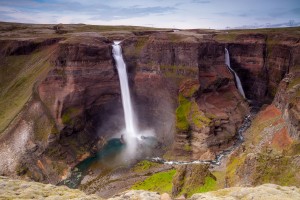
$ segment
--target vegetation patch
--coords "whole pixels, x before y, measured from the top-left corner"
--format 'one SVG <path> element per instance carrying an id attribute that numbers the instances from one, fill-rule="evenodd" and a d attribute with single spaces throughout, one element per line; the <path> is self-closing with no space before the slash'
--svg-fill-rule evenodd
<path id="1" fill-rule="evenodd" d="M 227 33 L 223 34 L 218 34 L 213 38 L 219 41 L 230 42 L 232 42 L 236 40 L 238 35 L 239 34 L 233 33 Z"/>
<path id="2" fill-rule="evenodd" d="M 231 187 L 235 181 L 235 179 L 237 175 L 236 173 L 239 167 L 244 163 L 246 156 L 247 155 L 243 154 L 238 157 L 231 157 L 231 158 L 227 165 L 226 172 L 226 178 L 228 181 L 228 183 Z"/>
<path id="3" fill-rule="evenodd" d="M 182 192 L 182 194 L 186 193 L 188 197 L 191 197 L 193 194 L 198 193 L 202 193 L 212 191 L 217 189 L 218 188 L 217 185 L 217 181 L 213 178 L 209 176 L 207 177 L 205 177 L 205 181 L 203 185 L 201 186 L 196 187 L 194 188 L 184 189 Z"/>
<path id="4" fill-rule="evenodd" d="M 204 128 L 202 127 L 207 126 L 211 124 L 211 119 L 210 119 L 204 115 L 204 113 L 200 111 L 196 102 L 192 102 L 191 107 L 191 114 L 190 112 L 191 119 L 195 127 L 196 126 L 198 128 Z"/>
<path id="5" fill-rule="evenodd" d="M 172 181 L 174 174 L 175 176 L 176 171 L 174 168 L 173 170 L 165 171 L 166 172 L 161 172 L 154 174 L 143 181 L 135 184 L 136 185 L 133 185 L 131 189 L 136 190 L 140 190 L 155 191 L 161 193 L 168 193 L 170 194 L 172 190 Z"/>
<path id="6" fill-rule="evenodd" d="M 70 125 L 74 125 L 73 123 L 74 121 L 72 120 L 75 116 L 79 114 L 81 110 L 78 108 L 72 107 L 70 108 L 69 108 L 64 112 L 62 116 L 62 120 L 63 124 Z"/>
<path id="7" fill-rule="evenodd" d="M 46 75 L 50 67 L 49 58 L 51 54 L 51 49 L 47 49 L 42 51 L 37 51 L 29 55 L 14 56 L 10 56 L 2 58 L 0 62 L 0 128 L 1 133 L 20 111 L 31 96 L 33 88 L 35 82 L 39 80 L 39 77 Z"/>
<path id="8" fill-rule="evenodd" d="M 297 178 L 296 174 L 298 174 L 298 167 L 294 165 L 292 161 L 292 157 L 288 156 L 273 155 L 265 154 L 259 154 L 258 158 L 257 165 L 255 172 L 255 182 L 256 184 L 271 183 L 278 184 L 284 186 L 290 186 L 292 185 L 299 186 L 300 184 L 299 176 L 297 180 Z"/>
<path id="9" fill-rule="evenodd" d="M 300 77 L 297 77 L 293 79 L 292 80 L 289 84 L 288 87 L 288 89 L 294 88 L 293 87 L 300 84 Z"/>
<path id="10" fill-rule="evenodd" d="M 177 109 L 176 110 L 176 126 L 179 130 L 186 131 L 188 130 L 190 126 L 188 121 L 188 117 L 190 110 L 191 106 L 191 102 L 181 94 L 179 94 L 179 100 L 178 98 L 179 104 L 179 105 Z"/>
<path id="11" fill-rule="evenodd" d="M 179 42 L 184 38 L 180 35 L 175 33 L 170 33 L 169 32 L 168 37 L 171 42 Z"/>
<path id="12" fill-rule="evenodd" d="M 149 170 L 149 169 L 157 166 L 160 164 L 156 163 L 146 160 L 142 160 L 144 161 L 141 161 L 134 166 L 133 171 L 136 172 L 143 172 Z"/>
<path id="13" fill-rule="evenodd" d="M 176 78 L 180 79 L 187 78 L 197 78 L 198 71 L 198 67 L 185 66 L 175 65 L 161 65 L 160 68 L 163 74 L 168 78 Z"/>
<path id="14" fill-rule="evenodd" d="M 147 37 L 138 37 L 137 44 L 136 42 L 135 48 L 136 54 L 139 54 L 142 50 L 146 44 L 149 38 Z"/>
<path id="15" fill-rule="evenodd" d="M 192 148 L 190 144 L 185 144 L 184 146 L 184 150 L 187 151 L 192 151 Z"/>

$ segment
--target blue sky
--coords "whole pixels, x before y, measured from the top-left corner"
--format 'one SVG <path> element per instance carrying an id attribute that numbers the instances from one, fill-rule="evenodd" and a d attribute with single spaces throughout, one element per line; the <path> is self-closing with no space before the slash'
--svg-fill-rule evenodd
<path id="1" fill-rule="evenodd" d="M 292 22 L 299 25 L 300 19 L 300 0 L 60 0 L 7 0 L 9 1 L 0 0 L 0 21 L 32 23 L 49 23 L 53 24 L 60 23 L 79 23 L 109 25 L 132 25 L 175 28 L 208 28 L 223 29 L 227 27 L 248 27 L 284 26 Z"/>

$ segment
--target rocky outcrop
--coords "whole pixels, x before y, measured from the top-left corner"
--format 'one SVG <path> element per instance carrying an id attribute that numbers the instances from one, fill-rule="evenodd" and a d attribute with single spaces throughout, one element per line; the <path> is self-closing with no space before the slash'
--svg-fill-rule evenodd
<path id="1" fill-rule="evenodd" d="M 207 185 L 208 179 L 210 182 L 210 180 L 214 181 L 216 179 L 215 178 L 208 169 L 210 165 L 204 165 L 206 164 L 201 165 L 200 164 L 196 165 L 186 165 L 178 166 L 176 170 L 176 173 L 173 178 L 172 192 L 172 196 L 175 197 L 180 195 L 181 194 L 187 196 L 189 196 L 194 193 L 198 190 L 205 185 Z"/>
<path id="2" fill-rule="evenodd" d="M 1 188 L 0 197 L 2 199 L 44 199 L 49 200 L 56 199 L 60 200 L 69 199 L 101 200 L 101 198 L 95 195 L 88 195 L 76 189 L 70 189 L 64 186 L 57 186 L 46 184 L 9 179 L 2 176 L 0 179 L 0 190 Z M 257 187 L 234 187 L 201 194 L 195 194 L 189 199 L 192 200 L 205 199 L 209 200 L 213 199 L 217 200 L 228 199 L 247 199 L 251 200 L 280 199 L 292 200 L 300 198 L 300 192 L 299 188 L 293 187 L 285 187 L 272 184 L 265 184 Z M 127 199 L 144 200 L 168 200 L 171 198 L 166 194 L 161 195 L 155 192 L 144 191 L 140 190 L 130 190 L 125 192 L 118 194 L 108 200 L 123 200 Z"/>
<path id="3" fill-rule="evenodd" d="M 140 190 L 130 190 L 132 191 L 127 191 L 120 194 L 114 196 L 114 197 L 108 199 L 111 200 L 121 200 L 128 199 L 145 200 L 161 200 L 161 196 L 157 193 L 156 192 L 152 192 Z"/>
<path id="4" fill-rule="evenodd" d="M 286 122 L 283 117 L 283 113 L 273 105 L 270 105 L 259 113 L 252 122 L 252 124 L 249 129 L 245 132 L 245 143 L 231 155 L 226 167 L 226 173 L 225 184 L 228 186 L 240 186 L 257 185 L 265 183 L 272 183 L 282 185 L 291 185 L 298 186 L 300 185 L 299 172 L 299 139 L 293 139 L 288 129 L 291 123 Z"/>
<path id="5" fill-rule="evenodd" d="M 48 184 L 44 184 L 35 182 L 29 182 L 25 181 L 8 179 L 7 177 L 0 176 L 0 188 L 1 190 L 0 195 L 0 199 L 39 199 L 52 200 L 56 199 L 57 200 L 76 199 L 97 200 L 101 200 L 101 198 L 95 195 L 87 195 L 79 190 L 70 189 L 65 186 L 56 186 Z"/>
<path id="6" fill-rule="evenodd" d="M 194 195 L 189 199 L 194 200 L 223 200 L 228 199 L 232 200 L 236 199 L 255 200 L 276 199 L 278 200 L 282 199 L 291 200 L 300 198 L 299 189 L 300 188 L 292 187 L 284 187 L 272 184 L 266 184 L 256 187 L 236 187 L 219 190 L 214 192 L 210 192 L 202 194 L 196 194 Z"/>

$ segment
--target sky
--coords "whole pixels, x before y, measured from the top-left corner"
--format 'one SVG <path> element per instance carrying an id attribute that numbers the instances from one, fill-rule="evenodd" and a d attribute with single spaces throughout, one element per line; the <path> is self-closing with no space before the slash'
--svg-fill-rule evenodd
<path id="1" fill-rule="evenodd" d="M 78 23 L 102 25 L 132 25 L 165 28 L 177 28 L 181 29 L 198 28 L 211 28 L 215 29 L 236 28 L 247 28 L 292 26 L 300 26 L 300 0 L 0 0 L 0 21 L 12 22 L 50 24 L 67 23 Z"/>

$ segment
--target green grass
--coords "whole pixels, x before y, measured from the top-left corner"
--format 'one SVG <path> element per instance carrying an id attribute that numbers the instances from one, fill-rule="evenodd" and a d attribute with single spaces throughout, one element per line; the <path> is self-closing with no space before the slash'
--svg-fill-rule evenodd
<path id="1" fill-rule="evenodd" d="M 29 55 L 15 56 L 10 56 L 2 58 L 0 62 L 0 128 L 0 132 L 2 132 L 21 110 L 32 94 L 34 83 L 38 81 L 40 77 L 45 76 L 47 73 L 50 67 L 49 57 L 51 53 L 48 49 L 41 51 L 37 51 Z"/>
<path id="2" fill-rule="evenodd" d="M 238 157 L 233 157 L 235 158 L 230 159 L 227 165 L 226 172 L 226 179 L 227 179 L 230 186 L 235 182 L 236 174 L 237 169 L 244 163 L 246 156 L 243 154 Z"/>
<path id="3" fill-rule="evenodd" d="M 293 158 L 289 156 L 283 156 L 277 159 L 275 155 L 271 156 L 268 154 L 259 154 L 256 166 L 255 180 L 256 184 L 271 183 L 278 184 L 284 186 L 289 186 L 294 185 L 299 186 L 300 182 L 299 177 L 297 179 L 297 175 L 299 171 L 298 167 L 294 164 L 292 164 L 292 162 Z"/>
<path id="4" fill-rule="evenodd" d="M 118 31 L 139 31 L 156 30 L 165 30 L 163 29 L 153 28 L 149 27 L 131 26 L 112 26 L 94 25 L 78 25 L 73 27 L 76 33 L 77 32 L 88 32 L 92 31 L 99 32 Z M 67 29 L 68 29 L 68 25 L 62 25 Z"/>
<path id="5" fill-rule="evenodd" d="M 230 33 L 226 34 L 218 34 L 213 38 L 219 41 L 231 42 L 235 41 L 238 35 L 239 34 L 233 33 Z"/>
<path id="6" fill-rule="evenodd" d="M 174 174 L 175 176 L 176 171 L 175 169 L 164 172 L 161 172 L 154 174 L 143 181 L 135 184 L 136 185 L 133 185 L 131 189 L 136 190 L 142 190 L 153 191 L 161 193 L 168 193 L 170 194 L 172 190 L 172 181 Z"/>
<path id="7" fill-rule="evenodd" d="M 204 115 L 204 113 L 200 111 L 196 102 L 192 102 L 191 107 L 191 111 L 190 116 L 191 114 L 191 119 L 193 123 L 197 128 L 201 128 L 205 126 L 209 126 L 211 123 L 211 119 L 210 119 Z"/>
<path id="8" fill-rule="evenodd" d="M 192 147 L 188 144 L 185 144 L 184 146 L 184 150 L 187 151 L 192 151 Z"/>
<path id="9" fill-rule="evenodd" d="M 218 188 L 217 185 L 217 181 L 211 177 L 205 177 L 205 180 L 204 185 L 198 187 L 187 189 L 189 190 L 183 190 L 182 193 L 186 193 L 188 197 L 191 197 L 193 194 L 198 193 L 202 193 L 212 191 L 217 189 Z"/>
<path id="10" fill-rule="evenodd" d="M 184 38 L 180 35 L 175 33 L 170 33 L 169 32 L 168 37 L 171 42 L 178 42 L 182 40 Z"/>
<path id="11" fill-rule="evenodd" d="M 138 173 L 139 172 L 143 172 L 148 170 L 153 167 L 155 167 L 159 165 L 160 164 L 152 162 L 150 161 L 145 160 L 141 161 L 134 166 L 133 171 Z"/>
<path id="12" fill-rule="evenodd" d="M 300 28 L 298 27 L 291 27 L 289 28 L 272 28 L 252 29 L 243 29 L 227 30 L 222 32 L 218 34 L 213 38 L 217 40 L 217 41 L 232 42 L 233 42 L 237 39 L 239 35 L 246 34 L 264 34 L 268 36 L 268 41 L 266 42 L 270 45 L 277 43 L 275 37 L 273 40 L 273 36 L 275 36 L 279 34 L 293 37 L 298 37 L 298 36 L 300 33 Z M 268 49 L 269 51 L 269 46 Z"/>
<path id="13" fill-rule="evenodd" d="M 179 130 L 186 131 L 188 130 L 190 126 L 188 121 L 188 117 L 190 110 L 191 106 L 191 102 L 187 99 L 181 94 L 179 94 L 179 105 L 177 109 L 176 110 L 176 126 Z"/>

